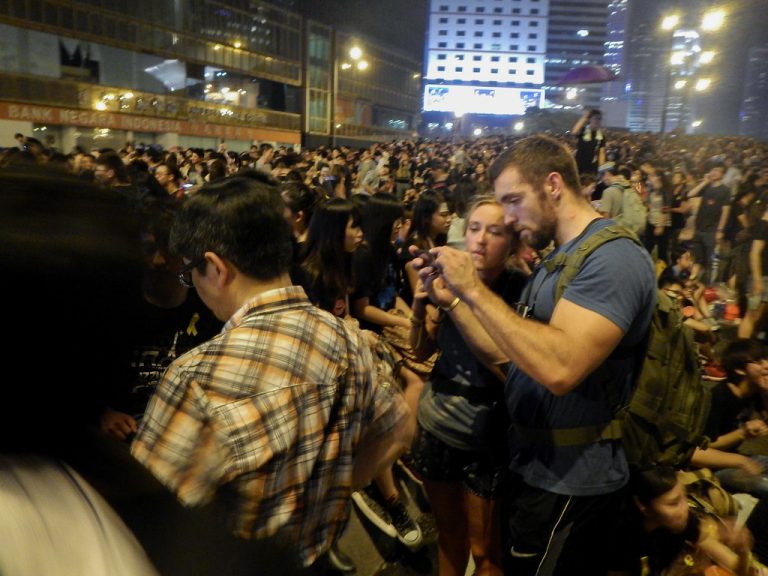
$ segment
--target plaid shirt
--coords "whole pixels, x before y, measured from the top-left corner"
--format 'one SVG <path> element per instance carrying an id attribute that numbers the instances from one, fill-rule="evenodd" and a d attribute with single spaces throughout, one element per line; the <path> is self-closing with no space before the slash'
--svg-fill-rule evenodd
<path id="1" fill-rule="evenodd" d="M 226 491 L 237 536 L 254 539 L 279 533 L 295 545 L 305 567 L 313 563 L 341 532 L 348 518 L 354 453 L 363 433 L 385 434 L 401 424 L 407 413 L 403 399 L 376 383 L 372 356 L 359 331 L 310 304 L 300 286 L 268 291 L 250 300 L 235 313 L 218 336 L 183 355 L 171 364 L 153 396 L 132 447 L 132 454 L 187 505 L 204 504 L 220 491 Z"/>

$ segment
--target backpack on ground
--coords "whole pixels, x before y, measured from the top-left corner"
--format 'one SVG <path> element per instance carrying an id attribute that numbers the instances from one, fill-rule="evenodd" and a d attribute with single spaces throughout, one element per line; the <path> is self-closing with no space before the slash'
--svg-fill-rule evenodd
<path id="1" fill-rule="evenodd" d="M 677 468 L 686 468 L 696 447 L 705 447 L 708 441 L 703 432 L 710 410 L 710 391 L 702 380 L 698 358 L 698 353 L 691 329 L 684 325 L 680 306 L 663 291 L 658 290 L 656 307 L 644 343 L 632 350 L 617 348 L 611 355 L 633 355 L 639 363 L 635 368 L 635 383 L 631 399 L 627 405 L 620 408 L 613 421 L 603 426 L 549 430 L 549 441 L 557 445 L 574 445 L 621 438 L 629 465 L 641 469 L 657 465 L 668 465 Z M 545 263 L 548 271 L 561 270 L 555 289 L 555 303 L 561 297 L 588 257 L 604 243 L 626 237 L 642 247 L 636 235 L 620 225 L 610 225 L 589 236 L 570 254 L 562 253 Z M 618 404 L 617 390 L 607 390 L 607 396 L 614 406 Z"/>
<path id="2" fill-rule="evenodd" d="M 622 202 L 622 213 L 616 217 L 616 222 L 638 235 L 644 234 L 647 224 L 648 210 L 638 193 L 630 186 L 623 187 Z"/>

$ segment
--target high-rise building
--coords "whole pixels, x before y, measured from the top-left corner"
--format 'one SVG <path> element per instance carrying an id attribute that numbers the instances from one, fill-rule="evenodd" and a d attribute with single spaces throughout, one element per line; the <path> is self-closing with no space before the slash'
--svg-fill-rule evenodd
<path id="1" fill-rule="evenodd" d="M 548 7 L 548 0 L 431 0 L 425 59 L 424 110 L 459 114 L 476 114 L 522 115 L 527 107 L 543 105 Z"/>
<path id="2" fill-rule="evenodd" d="M 599 107 L 602 93 L 602 86 L 598 84 L 577 86 L 572 88 L 558 85 L 560 78 L 570 70 L 584 66 L 603 66 L 605 55 L 605 45 L 608 38 L 607 27 L 609 11 L 609 0 L 585 0 L 578 2 L 570 0 L 550 0 L 546 47 L 545 82 L 548 94 L 555 102 L 573 105 L 581 105 L 587 108 Z"/>
<path id="3" fill-rule="evenodd" d="M 562 0 L 431 0 L 425 59 L 424 111 L 454 112 L 458 117 L 467 114 L 521 115 L 530 106 L 600 106 L 601 86 L 562 87 L 559 82 L 563 74 L 574 68 L 603 64 L 607 36 L 608 0 L 589 0 L 578 2 Z"/>
<path id="4" fill-rule="evenodd" d="M 604 124 L 608 126 L 625 127 L 627 123 L 628 93 L 628 82 L 626 76 L 626 36 L 628 29 L 628 20 L 629 0 L 612 0 L 608 6 L 607 39 L 605 43 L 604 66 L 616 75 L 617 79 L 604 85 L 601 106 Z"/>
<path id="5" fill-rule="evenodd" d="M 763 139 L 768 139 L 768 45 L 761 47 L 754 47 L 749 51 L 748 62 L 743 101 L 740 117 L 740 135 Z"/>
<path id="6" fill-rule="evenodd" d="M 420 104 L 420 62 L 360 36 L 345 34 L 286 9 L 258 0 L 85 0 L 71 4 L 64 0 L 46 0 L 44 9 L 34 2 L 0 3 L 0 146 L 12 144 L 14 132 L 38 136 L 48 144 L 68 152 L 75 146 L 119 148 L 129 141 L 170 146 L 216 147 L 222 139 L 234 150 L 246 150 L 255 140 L 294 145 L 342 141 L 387 140 L 411 135 L 417 124 Z M 352 47 L 360 52 L 353 66 L 346 61 Z"/>

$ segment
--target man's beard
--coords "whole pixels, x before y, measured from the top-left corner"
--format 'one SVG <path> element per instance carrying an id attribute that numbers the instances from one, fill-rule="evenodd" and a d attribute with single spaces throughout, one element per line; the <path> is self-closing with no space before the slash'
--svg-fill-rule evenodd
<path id="1" fill-rule="evenodd" d="M 554 214 L 554 207 L 551 202 L 542 191 L 539 196 L 539 209 L 541 216 L 538 231 L 530 231 L 530 240 L 528 243 L 530 247 L 538 251 L 542 250 L 548 247 L 556 237 L 557 220 Z"/>

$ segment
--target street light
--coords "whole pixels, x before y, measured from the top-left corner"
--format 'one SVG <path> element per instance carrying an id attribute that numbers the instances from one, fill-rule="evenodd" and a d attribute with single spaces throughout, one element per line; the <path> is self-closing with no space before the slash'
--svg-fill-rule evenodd
<path id="1" fill-rule="evenodd" d="M 678 26 L 680 19 L 679 15 L 675 14 L 673 15 L 668 15 L 662 20 L 661 27 L 664 31 L 672 31 Z"/>
<path id="2" fill-rule="evenodd" d="M 717 31 L 722 27 L 725 21 L 725 11 L 718 9 L 706 12 L 703 17 L 701 27 L 702 31 Z"/>
<path id="3" fill-rule="evenodd" d="M 692 122 L 691 125 L 692 128 L 696 128 L 700 127 L 703 123 L 703 121 L 701 120 L 696 120 Z"/>
<path id="4" fill-rule="evenodd" d="M 338 109 L 339 79 L 339 71 L 346 71 L 353 68 L 353 63 L 346 61 L 340 61 L 337 55 L 336 38 L 334 33 L 333 40 L 332 54 L 334 54 L 333 67 L 333 86 L 331 100 L 331 138 L 332 146 L 336 146 L 337 131 L 342 127 L 342 123 L 337 122 L 336 114 Z M 371 66 L 367 60 L 363 59 L 364 53 L 361 47 L 357 45 L 353 45 L 348 52 L 348 57 L 355 62 L 354 67 L 359 71 L 365 71 Z"/>
<path id="5" fill-rule="evenodd" d="M 673 76 L 690 76 L 694 74 L 698 66 L 707 65 L 712 63 L 716 55 L 715 51 L 710 50 L 699 52 L 697 59 L 693 55 L 700 51 L 700 46 L 689 49 L 688 44 L 696 41 L 701 35 L 694 30 L 682 30 L 678 28 L 682 23 L 684 17 L 679 14 L 670 14 L 663 17 L 660 28 L 669 34 L 667 74 L 664 89 L 664 97 L 661 121 L 661 134 L 666 132 L 668 110 L 670 103 L 670 90 L 673 83 Z M 714 32 L 722 28 L 726 20 L 726 12 L 720 8 L 704 12 L 699 32 Z M 712 83 L 711 78 L 701 78 L 694 83 L 679 79 L 674 82 L 674 90 L 683 90 L 687 85 L 699 93 L 709 89 Z M 687 90 L 682 95 L 683 103 L 681 107 L 681 114 L 685 114 L 685 101 L 688 94 Z M 676 45 L 675 38 L 681 38 L 681 46 Z M 679 71 L 675 71 L 674 67 L 679 67 Z"/>
<path id="6" fill-rule="evenodd" d="M 715 56 L 715 52 L 713 51 L 705 51 L 700 54 L 699 61 L 700 64 L 710 64 L 713 60 Z"/>

